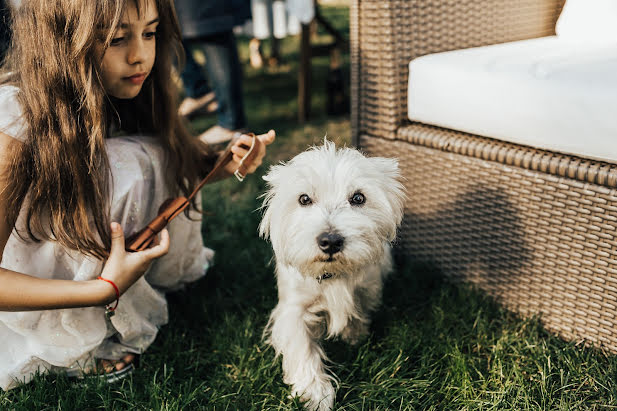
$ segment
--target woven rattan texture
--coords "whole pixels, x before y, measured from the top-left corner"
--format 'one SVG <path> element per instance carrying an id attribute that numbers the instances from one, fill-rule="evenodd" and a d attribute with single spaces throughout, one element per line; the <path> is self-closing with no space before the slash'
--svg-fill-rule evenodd
<path id="1" fill-rule="evenodd" d="M 358 4 L 355 0 L 350 6 L 349 26 L 350 46 L 350 74 L 351 78 L 350 89 L 350 101 L 351 111 L 350 122 L 352 138 L 352 144 L 357 146 L 358 142 L 357 138 L 359 134 L 359 85 L 360 75 L 359 36 L 359 11 Z"/>
<path id="2" fill-rule="evenodd" d="M 361 148 L 372 155 L 398 157 L 407 182 L 409 198 L 404 221 L 400 234 L 400 250 L 418 260 L 434 265 L 452 280 L 471 282 L 506 306 L 524 316 L 538 315 L 547 329 L 569 340 L 582 341 L 617 352 L 617 221 L 617 190 L 588 183 L 401 141 L 389 141 L 362 135 Z"/>
<path id="3" fill-rule="evenodd" d="M 412 58 L 431 53 L 549 35 L 554 33 L 555 23 L 564 0 L 376 0 L 354 0 L 351 10 L 351 34 L 352 82 L 357 89 L 352 89 L 354 112 L 351 117 L 358 120 L 356 137 L 359 132 L 394 139 L 397 127 L 406 121 L 406 99 L 408 64 Z"/>
<path id="4" fill-rule="evenodd" d="M 397 129 L 397 139 L 428 147 L 450 152 L 515 166 L 530 170 L 542 172 L 553 175 L 596 184 L 611 188 L 617 188 L 617 165 L 613 164 L 576 157 L 509 143 L 443 128 L 416 123 Z"/>

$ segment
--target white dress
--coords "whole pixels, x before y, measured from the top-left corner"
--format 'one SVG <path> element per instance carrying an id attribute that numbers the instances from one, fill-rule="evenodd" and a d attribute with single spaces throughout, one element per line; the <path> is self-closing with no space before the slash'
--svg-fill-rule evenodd
<path id="1" fill-rule="evenodd" d="M 121 298 L 115 315 L 109 320 L 104 316 L 104 307 L 95 307 L 28 312 L 0 312 L 0 388 L 7 390 L 30 380 L 37 370 L 55 372 L 89 366 L 94 358 L 118 359 L 126 353 L 141 353 L 154 341 L 159 327 L 168 321 L 167 305 L 164 292 L 178 288 L 203 276 L 213 256 L 213 251 L 203 246 L 199 214 L 193 211 L 194 222 L 181 214 L 168 225 L 171 241 L 169 253 L 152 264 L 145 277 L 136 282 Z M 164 182 L 163 150 L 152 137 L 130 136 L 110 138 L 106 144 L 113 176 L 112 205 L 111 210 L 112 220 L 120 223 L 127 235 L 144 226 L 158 213 L 158 207 L 170 194 Z M 104 262 L 64 248 L 51 241 L 36 243 L 22 241 L 13 231 L 4 250 L 1 267 L 42 278 L 68 279 L 77 281 L 94 279 L 101 273 Z M 0 131 L 17 139 L 23 139 L 24 124 L 20 119 L 20 109 L 15 97 L 18 89 L 4 85 L 0 90 Z M 21 215 L 16 226 L 23 226 Z"/>

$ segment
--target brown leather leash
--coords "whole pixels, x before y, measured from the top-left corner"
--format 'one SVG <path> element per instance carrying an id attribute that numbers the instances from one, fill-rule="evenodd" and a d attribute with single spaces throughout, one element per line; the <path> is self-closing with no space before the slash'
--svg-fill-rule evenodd
<path id="1" fill-rule="evenodd" d="M 231 140 L 224 152 L 220 155 L 213 168 L 197 186 L 191 194 L 187 197 L 182 196 L 165 200 L 159 209 L 159 214 L 141 230 L 127 238 L 125 250 L 135 252 L 147 249 L 152 243 L 158 233 L 166 227 L 169 222 L 187 208 L 194 197 L 220 170 L 232 160 L 233 156 L 231 149 L 234 145 L 239 137 L 239 136 Z M 243 181 L 248 171 L 248 164 L 251 164 L 258 152 L 255 148 L 262 144 L 260 140 L 252 133 L 245 134 L 253 138 L 250 148 L 244 145 L 242 146 L 248 149 L 247 154 L 243 157 L 238 168 L 234 174 L 239 181 Z"/>

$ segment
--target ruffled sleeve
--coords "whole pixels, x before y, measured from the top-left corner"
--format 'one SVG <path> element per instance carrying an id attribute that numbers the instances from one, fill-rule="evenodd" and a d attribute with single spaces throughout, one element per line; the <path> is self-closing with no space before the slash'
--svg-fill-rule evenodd
<path id="1" fill-rule="evenodd" d="M 24 141 L 26 137 L 25 133 L 26 129 L 26 125 L 22 115 L 22 111 L 19 103 L 17 99 L 18 88 L 13 86 L 0 86 L 0 132 L 4 133 L 20 141 Z"/>

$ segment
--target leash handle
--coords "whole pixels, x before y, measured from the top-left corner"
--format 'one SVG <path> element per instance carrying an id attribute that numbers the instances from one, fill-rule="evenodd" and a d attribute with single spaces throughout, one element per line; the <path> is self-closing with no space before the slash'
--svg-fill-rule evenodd
<path id="1" fill-rule="evenodd" d="M 233 156 L 231 149 L 236 143 L 241 134 L 237 133 L 234 137 L 225 150 L 219 157 L 212 169 L 188 197 L 179 197 L 166 199 L 159 209 L 159 214 L 142 229 L 127 238 L 125 250 L 133 252 L 140 251 L 149 248 L 156 236 L 169 222 L 187 208 L 193 198 L 201 189 L 207 183 L 226 165 L 232 160 Z M 234 174 L 239 181 L 243 181 L 248 171 L 248 167 L 245 163 L 250 164 L 257 154 L 259 150 L 254 150 L 261 142 L 252 132 L 246 135 L 252 136 L 251 147 L 243 147 L 248 148 L 248 152 L 242 159 L 238 168 Z"/>

